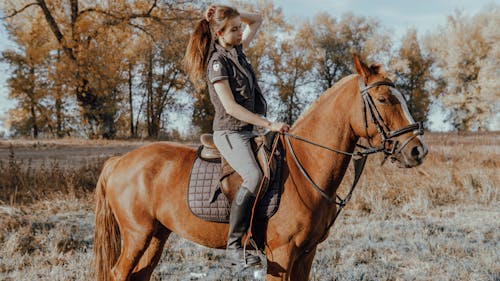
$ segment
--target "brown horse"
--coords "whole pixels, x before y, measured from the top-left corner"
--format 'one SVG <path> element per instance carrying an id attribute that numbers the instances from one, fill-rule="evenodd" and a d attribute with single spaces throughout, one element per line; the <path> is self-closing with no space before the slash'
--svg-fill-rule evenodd
<path id="1" fill-rule="evenodd" d="M 253 222 L 260 225 L 264 234 L 265 253 L 267 258 L 267 280 L 308 280 L 317 245 L 326 238 L 338 209 L 326 196 L 333 198 L 346 170 L 359 137 L 368 139 L 371 146 L 368 151 L 382 151 L 404 167 L 413 167 L 421 164 L 428 151 L 421 136 L 421 125 L 416 126 L 401 95 L 378 65 L 367 66 L 354 55 L 354 63 L 357 74 L 345 77 L 324 93 L 292 126 L 290 133 L 307 139 L 324 147 L 289 138 L 295 152 L 292 156 L 290 146 L 285 146 L 283 191 L 279 208 L 275 215 L 265 222 Z M 196 149 L 184 145 L 162 141 L 139 148 L 123 156 L 110 158 L 105 164 L 96 187 L 96 218 L 94 248 L 97 280 L 149 280 L 153 271 L 159 260 L 168 237 L 173 232 L 184 238 L 208 247 L 225 248 L 229 225 L 201 220 L 190 212 L 186 201 L 188 180 L 191 166 L 196 156 Z M 333 148 L 348 154 L 326 151 L 323 147 Z M 322 193 L 312 188 L 310 179 L 321 189 Z M 294 160 L 295 155 L 309 179 Z"/>

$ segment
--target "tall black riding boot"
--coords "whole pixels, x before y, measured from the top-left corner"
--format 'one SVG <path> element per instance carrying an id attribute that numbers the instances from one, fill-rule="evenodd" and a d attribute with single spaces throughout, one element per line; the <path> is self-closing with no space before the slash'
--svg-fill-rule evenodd
<path id="1" fill-rule="evenodd" d="M 254 201 L 255 201 L 255 195 L 250 192 L 249 190 L 244 187 L 240 187 L 237 192 L 232 204 L 230 213 L 228 241 L 226 255 L 229 261 L 233 265 L 241 264 L 243 263 L 247 266 L 251 266 L 260 263 L 260 257 L 252 255 L 247 251 L 244 257 L 241 239 L 246 232 L 249 226 L 249 222 Z"/>

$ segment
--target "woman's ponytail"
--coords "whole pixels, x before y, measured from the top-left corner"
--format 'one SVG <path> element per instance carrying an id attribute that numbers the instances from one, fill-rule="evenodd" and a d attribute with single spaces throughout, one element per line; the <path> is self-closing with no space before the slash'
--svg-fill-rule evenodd
<path id="1" fill-rule="evenodd" d="M 191 81 L 197 86 L 205 81 L 200 81 L 204 78 L 209 53 L 212 42 L 212 37 L 209 22 L 205 19 L 201 19 L 196 25 L 193 33 L 190 38 L 186 51 L 183 63 L 184 69 L 188 75 Z"/>
<path id="2" fill-rule="evenodd" d="M 200 20 L 196 25 L 192 35 L 191 36 L 187 48 L 183 63 L 184 69 L 195 86 L 205 83 L 204 78 L 209 57 L 209 53 L 217 32 L 223 31 L 227 21 L 229 19 L 239 16 L 239 12 L 234 8 L 227 6 L 213 6 L 213 10 L 207 16 L 210 22 L 205 19 Z"/>

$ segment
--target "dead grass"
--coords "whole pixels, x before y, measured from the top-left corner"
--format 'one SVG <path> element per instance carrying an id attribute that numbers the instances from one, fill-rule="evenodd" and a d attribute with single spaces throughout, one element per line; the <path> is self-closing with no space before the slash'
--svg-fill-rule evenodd
<path id="1" fill-rule="evenodd" d="M 425 163 L 415 169 L 399 169 L 390 164 L 379 167 L 380 157 L 372 157 L 350 203 L 330 232 L 329 238 L 319 246 L 311 275 L 312 280 L 500 280 L 500 199 L 499 189 L 500 183 L 500 134 L 429 134 L 426 138 L 430 151 Z M 93 204 L 91 192 L 100 169 L 101 162 L 90 163 L 88 167 L 64 167 L 48 160 L 44 166 L 30 166 L 26 159 L 17 159 L 15 152 L 11 159 L 0 159 L 0 230 L 0 280 L 90 280 L 94 276 L 90 267 L 93 226 Z M 174 235 L 169 241 L 159 266 L 156 270 L 154 280 L 222 280 L 262 280 L 262 271 L 234 275 L 221 266 L 223 252 L 195 245 Z M 344 194 L 350 184 L 353 173 L 349 172 L 342 185 Z"/>
<path id="2" fill-rule="evenodd" d="M 363 176 L 349 208 L 366 212 L 383 214 L 395 209 L 418 214 L 424 213 L 430 208 L 434 208 L 445 205 L 478 204 L 489 206 L 500 200 L 500 158 L 500 134 L 490 134 L 479 137 L 475 135 L 438 134 L 427 137 L 429 149 L 429 153 L 423 165 L 412 169 L 399 169 L 389 164 L 380 167 L 381 157 L 376 156 L 369 159 Z M 347 190 L 352 180 L 352 173 L 349 173 L 343 181 L 341 190 Z"/>
<path id="3" fill-rule="evenodd" d="M 13 146 L 9 145 L 8 159 L 0 159 L 0 203 L 12 205 L 32 203 L 44 199 L 57 197 L 61 194 L 71 194 L 78 197 L 83 196 L 93 190 L 103 163 L 106 158 L 102 158 L 98 161 L 77 167 L 64 165 L 60 165 L 58 161 L 44 160 L 40 161 L 37 165 L 33 164 L 32 159 L 17 159 Z"/>

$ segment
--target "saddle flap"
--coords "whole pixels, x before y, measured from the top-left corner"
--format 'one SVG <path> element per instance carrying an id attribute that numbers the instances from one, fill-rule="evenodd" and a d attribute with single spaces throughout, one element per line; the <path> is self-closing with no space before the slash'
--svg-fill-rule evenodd
<path id="1" fill-rule="evenodd" d="M 272 175 L 272 171 L 276 171 L 277 164 L 276 162 L 276 158 L 271 156 L 272 143 L 276 134 L 272 133 L 268 133 L 270 134 L 254 137 L 251 142 L 255 157 L 263 174 L 263 182 L 260 193 L 259 200 L 263 197 L 267 190 Z M 222 156 L 221 163 L 222 163 L 221 182 L 221 188 L 222 192 L 231 203 L 234 198 L 236 192 L 242 181 L 241 177 L 234 170 Z M 270 166 L 268 166 L 268 160 L 272 157 Z"/>

